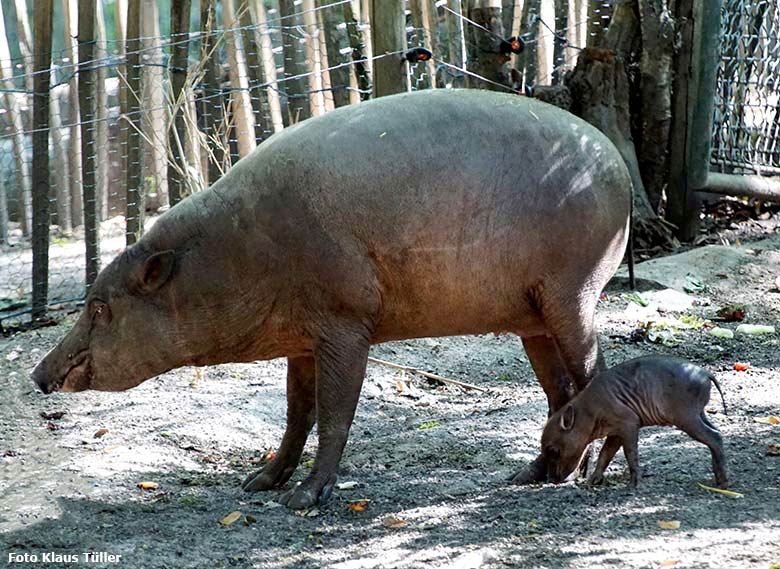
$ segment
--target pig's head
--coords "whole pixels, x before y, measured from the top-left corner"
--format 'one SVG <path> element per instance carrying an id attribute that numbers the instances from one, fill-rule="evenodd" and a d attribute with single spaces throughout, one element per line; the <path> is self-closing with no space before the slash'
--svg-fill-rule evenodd
<path id="1" fill-rule="evenodd" d="M 181 348 L 172 338 L 175 334 L 175 316 L 172 312 L 172 278 L 177 269 L 177 254 L 172 250 L 152 252 L 137 244 L 124 252 L 102 271 L 89 291 L 83 311 L 74 326 L 61 342 L 44 357 L 32 372 L 33 379 L 43 392 L 95 390 L 118 391 L 134 387 L 149 378 L 185 363 L 176 348 Z"/>
<path id="2" fill-rule="evenodd" d="M 593 423 L 584 411 L 579 408 L 574 400 L 555 412 L 548 420 L 543 431 L 542 440 L 542 454 L 548 473 L 548 479 L 553 482 L 562 482 L 579 467 L 584 453 L 592 439 Z"/>

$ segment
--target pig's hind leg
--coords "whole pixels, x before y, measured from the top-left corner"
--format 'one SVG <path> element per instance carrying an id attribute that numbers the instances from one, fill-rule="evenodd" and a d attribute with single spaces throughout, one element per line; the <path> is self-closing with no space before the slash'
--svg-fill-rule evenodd
<path id="1" fill-rule="evenodd" d="M 694 439 L 708 446 L 712 455 L 712 466 L 717 486 L 721 488 L 728 488 L 728 481 L 726 469 L 726 462 L 721 435 L 719 431 L 711 422 L 707 417 L 703 409 L 700 414 L 694 419 L 678 427 Z"/>
<path id="2" fill-rule="evenodd" d="M 245 491 L 261 491 L 284 485 L 294 473 L 299 461 L 306 441 L 315 421 L 315 368 L 314 357 L 288 358 L 287 385 L 287 424 L 285 432 L 275 457 L 261 468 L 248 476 L 241 485 Z"/>
<path id="3" fill-rule="evenodd" d="M 604 472 L 610 463 L 616 453 L 622 445 L 622 440 L 619 436 L 609 435 L 606 439 L 600 451 L 595 469 L 589 478 L 587 483 L 589 486 L 600 485 L 603 481 L 603 476 Z"/>

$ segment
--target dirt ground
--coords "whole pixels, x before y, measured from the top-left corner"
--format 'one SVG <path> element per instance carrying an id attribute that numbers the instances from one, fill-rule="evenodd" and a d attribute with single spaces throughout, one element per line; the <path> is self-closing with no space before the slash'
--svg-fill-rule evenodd
<path id="1" fill-rule="evenodd" d="M 768 569 L 780 563 L 780 456 L 770 456 L 768 445 L 780 443 L 780 427 L 754 421 L 780 413 L 780 334 L 715 338 L 708 323 L 725 304 L 745 304 L 748 323 L 780 326 L 780 233 L 776 229 L 743 246 L 710 246 L 640 264 L 641 298 L 628 296 L 618 277 L 599 303 L 598 324 L 604 352 L 610 364 L 641 354 L 666 353 L 683 356 L 714 371 L 723 386 L 730 414 L 724 415 L 716 391 L 707 409 L 723 433 L 733 489 L 744 497 L 729 497 L 702 489 L 697 483 L 712 484 L 709 450 L 673 428 L 643 429 L 639 448 L 644 477 L 637 491 L 629 490 L 622 453 L 611 465 L 605 486 L 588 490 L 581 481 L 559 485 L 511 486 L 504 479 L 536 456 L 547 403 L 516 337 L 495 335 L 400 342 L 374 347 L 372 355 L 478 385 L 488 392 L 465 391 L 371 363 L 340 473 L 341 488 L 325 506 L 306 512 L 291 512 L 275 503 L 282 491 L 248 495 L 240 489 L 240 481 L 280 439 L 285 422 L 284 361 L 175 370 L 125 393 L 38 394 L 29 378 L 29 370 L 68 329 L 69 322 L 0 340 L 0 565 L 12 567 L 243 568 L 359 568 L 498 567 L 745 568 Z M 89 551 L 121 556 L 118 562 L 55 561 Z M 315 447 L 312 436 L 293 483 L 308 472 Z M 218 521 L 238 510 L 239 520 L 224 527 Z M 662 529 L 659 521 L 678 521 L 678 529 Z M 61 419 L 44 419 L 40 413 L 66 412 Z M 145 480 L 159 487 L 145 491 L 136 486 Z M 10 562 L 15 559 L 38 557 L 39 563 Z M 747 371 L 735 371 L 736 362 L 749 364 Z M 713 323 L 735 331 L 738 323 Z"/>

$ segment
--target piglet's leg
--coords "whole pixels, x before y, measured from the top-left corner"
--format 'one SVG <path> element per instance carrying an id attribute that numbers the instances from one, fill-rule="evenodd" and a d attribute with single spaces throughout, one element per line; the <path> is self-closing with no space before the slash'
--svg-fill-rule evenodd
<path id="1" fill-rule="evenodd" d="M 713 425 L 702 411 L 690 424 L 678 425 L 681 429 L 694 439 L 708 446 L 712 455 L 712 466 L 718 488 L 727 488 L 728 484 L 725 455 L 723 449 L 722 438 L 718 429 Z"/>
<path id="2" fill-rule="evenodd" d="M 630 476 L 630 486 L 637 487 L 641 474 L 638 457 L 638 438 L 639 428 L 637 426 L 632 428 L 627 428 L 621 437 L 624 453 L 628 464 Z"/>
<path id="3" fill-rule="evenodd" d="M 616 453 L 622 445 L 622 440 L 617 436 L 610 435 L 606 439 L 599 454 L 596 466 L 588 481 L 588 485 L 600 485 L 603 481 L 603 475 L 605 470 L 608 466 Z"/>
<path id="4" fill-rule="evenodd" d="M 284 485 L 292 475 L 299 462 L 305 443 L 315 421 L 315 365 L 313 357 L 288 358 L 287 387 L 287 427 L 275 458 L 269 462 L 261 469 L 254 472 L 248 476 L 242 485 L 245 491 L 261 491 Z"/>
<path id="5" fill-rule="evenodd" d="M 357 324 L 339 323 L 330 328 L 317 340 L 314 351 L 316 366 L 316 415 L 319 445 L 312 471 L 300 485 L 282 497 L 280 501 L 292 509 L 302 509 L 327 500 L 336 481 L 338 467 L 353 419 L 366 369 L 369 346 L 368 333 Z"/>

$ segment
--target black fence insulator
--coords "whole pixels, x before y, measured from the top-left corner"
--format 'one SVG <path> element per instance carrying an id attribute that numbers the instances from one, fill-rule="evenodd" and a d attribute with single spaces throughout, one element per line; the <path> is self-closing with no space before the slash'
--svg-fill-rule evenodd
<path id="1" fill-rule="evenodd" d="M 410 62 L 408 63 L 413 63 L 429 61 L 432 58 L 433 54 L 431 51 L 423 47 L 415 47 L 405 52 L 404 56 L 404 60 Z"/>
<path id="2" fill-rule="evenodd" d="M 521 37 L 515 36 L 502 40 L 499 49 L 500 53 L 507 55 L 511 53 L 514 54 L 518 54 L 522 52 L 525 46 L 525 41 Z"/>

